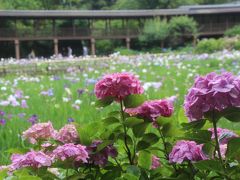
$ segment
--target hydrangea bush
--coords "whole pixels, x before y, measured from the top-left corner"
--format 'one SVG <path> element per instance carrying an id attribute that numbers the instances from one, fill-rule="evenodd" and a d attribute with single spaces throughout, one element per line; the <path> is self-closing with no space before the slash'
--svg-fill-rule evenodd
<path id="1" fill-rule="evenodd" d="M 223 118 L 233 122 L 240 122 L 240 78 L 228 73 L 219 74 L 211 73 L 201 77 L 197 77 L 185 98 L 184 107 L 189 122 L 180 124 L 170 117 L 174 114 L 174 105 L 172 99 L 167 98 L 163 99 L 148 100 L 139 80 L 135 75 L 128 73 L 116 73 L 105 76 L 95 84 L 95 93 L 97 97 L 96 106 L 100 110 L 114 104 L 116 108 L 114 112 L 109 112 L 106 118 L 87 124 L 77 124 L 71 121 L 59 130 L 55 130 L 51 122 L 43 123 L 35 123 L 28 129 L 22 133 L 22 138 L 26 140 L 31 148 L 16 152 L 11 155 L 11 164 L 0 167 L 0 178 L 27 179 L 104 179 L 108 180 L 115 179 L 131 180 L 174 179 L 237 179 L 240 175 L 239 157 L 240 149 L 240 138 L 235 132 L 218 127 L 218 121 Z"/>

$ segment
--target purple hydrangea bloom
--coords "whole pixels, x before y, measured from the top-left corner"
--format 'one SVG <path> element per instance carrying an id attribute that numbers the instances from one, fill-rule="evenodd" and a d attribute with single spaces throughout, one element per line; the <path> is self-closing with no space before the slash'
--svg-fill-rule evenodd
<path id="1" fill-rule="evenodd" d="M 206 160 L 207 158 L 203 152 L 202 150 L 203 144 L 198 145 L 196 142 L 192 141 L 181 140 L 176 143 L 176 144 L 173 148 L 171 153 L 169 155 L 169 159 L 170 163 L 176 163 L 180 164 L 184 161 L 193 161 L 193 162 L 202 160 Z"/>
<path id="2" fill-rule="evenodd" d="M 117 150 L 116 149 L 113 145 L 109 145 L 105 147 L 105 148 L 98 152 L 96 152 L 97 150 L 98 145 L 99 145 L 103 142 L 100 140 L 95 140 L 91 145 L 87 147 L 88 153 L 89 151 L 90 162 L 95 164 L 96 165 L 104 166 L 106 165 L 108 161 L 108 157 L 111 156 L 109 157 L 115 158 L 118 154 Z"/>
<path id="3" fill-rule="evenodd" d="M 195 121 L 204 118 L 204 114 L 208 112 L 216 111 L 220 112 L 228 108 L 235 107 L 240 107 L 240 78 L 235 76 L 230 73 L 226 72 L 219 75 L 213 72 L 203 76 L 198 76 L 195 80 L 193 87 L 191 87 L 186 97 L 185 98 L 184 107 L 186 114 L 190 121 Z"/>

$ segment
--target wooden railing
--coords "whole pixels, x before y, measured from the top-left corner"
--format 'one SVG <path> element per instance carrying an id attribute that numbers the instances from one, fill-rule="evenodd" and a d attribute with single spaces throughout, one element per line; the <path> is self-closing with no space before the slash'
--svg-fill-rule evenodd
<path id="1" fill-rule="evenodd" d="M 54 38 L 63 39 L 72 39 L 76 38 L 81 39 L 88 39 L 92 38 L 101 39 L 116 39 L 127 38 L 127 37 L 131 38 L 135 38 L 139 36 L 140 32 L 140 30 L 136 28 L 123 29 L 119 28 L 119 29 L 115 28 L 107 29 L 100 29 L 78 28 L 58 28 L 54 31 L 53 29 L 43 29 L 39 30 L 27 29 L 23 30 L 9 29 L 0 28 L 0 40 L 5 40 L 3 39 L 10 40 L 18 38 L 19 40 L 24 39 L 29 40 L 34 39 L 50 39 Z M 219 35 L 224 33 L 227 29 L 232 27 L 237 24 L 231 23 L 211 23 L 207 24 L 201 25 L 199 27 L 199 35 Z"/>
<path id="2" fill-rule="evenodd" d="M 51 29 L 32 30 L 34 29 L 17 30 L 4 28 L 0 28 L 0 39 L 9 38 L 29 39 L 40 38 L 55 38 L 55 37 L 60 39 L 63 38 L 75 38 L 73 37 L 80 38 L 105 38 L 103 39 L 110 38 L 119 38 L 134 37 L 138 37 L 139 33 L 139 29 L 110 29 L 112 30 L 98 29 L 78 28 L 59 28 L 54 31 Z"/>

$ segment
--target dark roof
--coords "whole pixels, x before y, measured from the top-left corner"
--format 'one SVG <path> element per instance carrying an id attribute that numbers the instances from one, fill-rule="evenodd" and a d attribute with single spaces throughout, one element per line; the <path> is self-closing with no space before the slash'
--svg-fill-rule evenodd
<path id="1" fill-rule="evenodd" d="M 165 9 L 143 10 L 0 10 L 0 17 L 17 18 L 83 18 L 81 19 L 87 18 L 91 19 L 110 18 L 132 18 L 147 17 L 151 17 L 169 15 L 185 15 L 204 14 L 233 13 L 240 12 L 240 4 L 235 4 L 231 5 L 227 4 L 228 5 L 204 5 L 186 6 L 182 6 L 176 9 Z"/>

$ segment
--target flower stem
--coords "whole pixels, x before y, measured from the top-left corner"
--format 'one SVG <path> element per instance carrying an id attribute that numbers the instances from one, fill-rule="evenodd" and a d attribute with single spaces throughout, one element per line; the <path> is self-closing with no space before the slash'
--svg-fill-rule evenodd
<path id="1" fill-rule="evenodd" d="M 164 147 L 164 154 L 167 161 L 169 158 L 168 152 L 167 151 L 167 147 L 165 139 L 165 137 L 164 137 L 162 132 L 160 128 L 158 128 L 158 129 L 160 136 L 161 139 Z"/>
<path id="2" fill-rule="evenodd" d="M 215 118 L 214 111 L 212 114 L 212 120 L 214 131 L 214 136 L 216 144 L 216 145 L 215 147 L 218 154 L 218 157 L 221 164 L 223 168 L 223 169 L 225 173 L 225 168 L 221 154 L 220 149 L 219 140 L 218 142 L 217 127 L 217 122 Z"/>
<path id="3" fill-rule="evenodd" d="M 133 165 L 132 157 L 130 149 L 127 143 L 127 129 L 124 123 L 125 121 L 125 119 L 123 107 L 123 102 L 124 101 L 120 100 L 120 108 L 122 120 L 122 123 L 124 131 L 124 142 L 126 149 L 126 151 L 130 165 Z"/>

